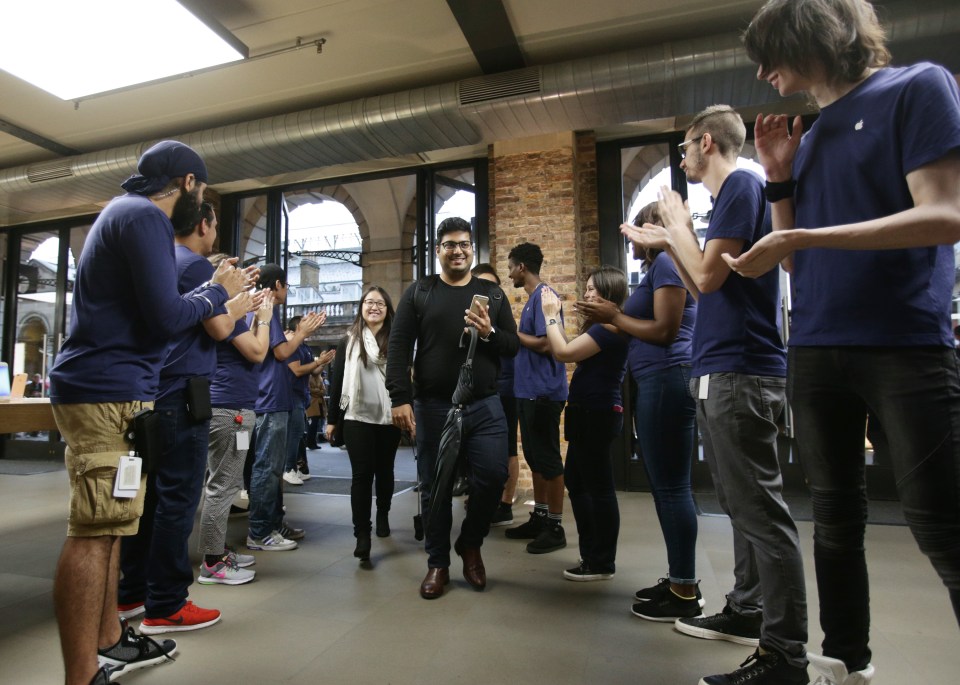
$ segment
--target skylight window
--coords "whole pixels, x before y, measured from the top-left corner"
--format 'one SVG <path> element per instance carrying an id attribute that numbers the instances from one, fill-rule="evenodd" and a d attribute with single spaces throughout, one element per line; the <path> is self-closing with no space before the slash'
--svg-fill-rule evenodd
<path id="1" fill-rule="evenodd" d="M 174 0 L 24 0 L 5 4 L 0 23 L 0 68 L 64 100 L 71 100 L 244 59 L 248 55 L 246 46 L 214 22 L 205 22 Z"/>

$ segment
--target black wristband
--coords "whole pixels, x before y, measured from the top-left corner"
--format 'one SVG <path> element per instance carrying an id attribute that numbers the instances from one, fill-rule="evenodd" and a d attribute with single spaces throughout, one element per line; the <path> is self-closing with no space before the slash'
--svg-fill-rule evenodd
<path id="1" fill-rule="evenodd" d="M 768 202 L 772 203 L 793 197 L 796 186 L 796 180 L 791 179 L 781 182 L 775 182 L 767 181 L 764 187 L 764 194 Z"/>

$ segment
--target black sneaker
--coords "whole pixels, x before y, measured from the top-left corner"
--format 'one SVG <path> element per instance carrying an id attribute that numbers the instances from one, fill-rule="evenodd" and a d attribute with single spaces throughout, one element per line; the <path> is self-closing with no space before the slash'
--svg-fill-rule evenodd
<path id="1" fill-rule="evenodd" d="M 526 552 L 533 554 L 543 554 L 558 550 L 566 547 L 566 541 L 564 529 L 561 525 L 548 525 L 542 528 L 538 536 L 526 546 Z"/>
<path id="2" fill-rule="evenodd" d="M 376 527 L 375 532 L 378 537 L 389 537 L 391 533 L 389 522 L 389 511 L 378 510 L 376 516 Z"/>
<path id="3" fill-rule="evenodd" d="M 177 649 L 177 643 L 171 639 L 165 639 L 159 642 L 147 636 L 137 634 L 132 627 L 125 627 L 119 641 L 111 647 L 98 651 L 98 660 L 101 667 L 109 668 L 108 676 L 112 679 L 124 674 L 149 666 L 155 665 L 168 661 L 172 661 Z"/>
<path id="4" fill-rule="evenodd" d="M 724 607 L 723 612 L 702 618 L 678 618 L 674 624 L 677 631 L 688 635 L 705 639 L 724 640 L 747 646 L 758 647 L 762 620 L 762 615 L 746 616 L 734 613 L 729 605 Z"/>
<path id="5" fill-rule="evenodd" d="M 585 582 L 612 579 L 615 575 L 613 571 L 601 571 L 593 569 L 581 559 L 577 567 L 565 570 L 563 573 L 565 579 L 578 582 Z"/>
<path id="6" fill-rule="evenodd" d="M 546 518 L 531 511 L 529 521 L 514 528 L 506 529 L 505 536 L 510 539 L 535 539 L 539 534 L 544 525 Z"/>
<path id="7" fill-rule="evenodd" d="M 512 525 L 514 521 L 513 518 L 512 509 L 511 505 L 501 502 L 496 509 L 493 519 L 491 521 L 491 527 Z"/>
<path id="8" fill-rule="evenodd" d="M 751 685 L 808 685 L 809 681 L 806 667 L 791 666 L 778 652 L 770 652 L 761 655 L 758 649 L 742 663 L 740 668 L 732 673 L 705 677 L 699 681 L 699 685 L 739 685 L 747 683 Z"/>
<path id="9" fill-rule="evenodd" d="M 673 622 L 680 618 L 703 617 L 701 607 L 695 598 L 685 599 L 675 594 L 668 586 L 668 591 L 651 600 L 634 604 L 631 611 L 634 615 L 647 620 L 659 622 Z"/>
<path id="10" fill-rule="evenodd" d="M 636 591 L 634 597 L 637 602 L 644 602 L 656 599 L 662 595 L 670 591 L 670 582 L 668 578 L 659 578 L 656 585 Z M 706 604 L 698 585 L 696 592 L 696 598 L 701 609 Z"/>

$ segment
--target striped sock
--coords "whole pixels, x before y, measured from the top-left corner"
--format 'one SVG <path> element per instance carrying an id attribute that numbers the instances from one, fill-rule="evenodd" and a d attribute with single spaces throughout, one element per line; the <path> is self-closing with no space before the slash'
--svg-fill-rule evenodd
<path id="1" fill-rule="evenodd" d="M 545 519 L 548 515 L 548 505 L 544 504 L 536 503 L 534 509 L 534 515 Z"/>
<path id="2" fill-rule="evenodd" d="M 548 512 L 547 517 L 548 517 L 548 521 L 551 526 L 560 526 L 562 522 L 562 513 L 554 513 Z"/>

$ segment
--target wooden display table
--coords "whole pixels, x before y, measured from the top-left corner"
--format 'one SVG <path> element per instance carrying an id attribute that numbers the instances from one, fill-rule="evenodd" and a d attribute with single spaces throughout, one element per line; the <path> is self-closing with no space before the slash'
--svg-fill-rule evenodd
<path id="1" fill-rule="evenodd" d="M 39 431 L 53 431 L 57 430 L 49 398 L 2 398 L 0 402 L 0 434 Z"/>

